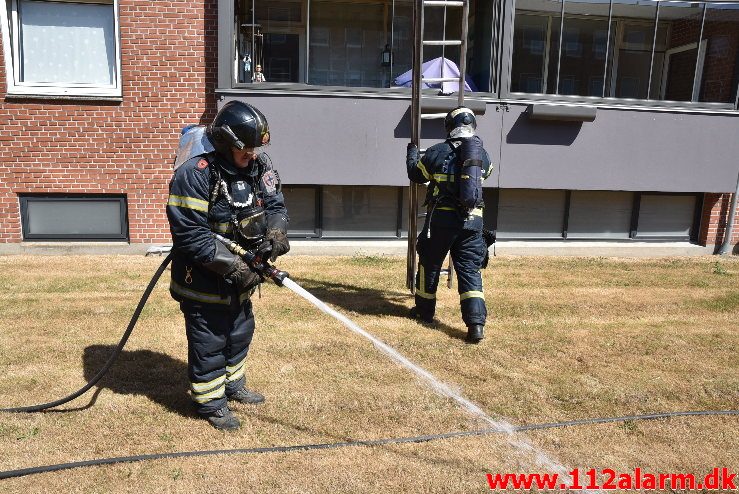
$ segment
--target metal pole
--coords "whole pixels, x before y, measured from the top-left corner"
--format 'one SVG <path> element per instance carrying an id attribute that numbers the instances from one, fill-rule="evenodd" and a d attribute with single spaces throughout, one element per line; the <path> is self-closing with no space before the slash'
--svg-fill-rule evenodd
<path id="1" fill-rule="evenodd" d="M 739 195 L 739 174 L 737 180 L 737 186 L 732 199 L 730 209 L 729 216 L 725 230 L 724 239 L 723 243 L 718 253 L 721 255 L 728 255 L 732 253 L 732 244 L 733 228 L 735 220 L 737 205 L 737 199 Z"/>
<path id="2" fill-rule="evenodd" d="M 412 77 L 411 122 L 411 140 L 420 150 L 421 104 L 421 63 L 423 51 L 422 45 L 423 33 L 423 0 L 415 0 L 413 6 L 413 35 L 414 43 Z M 414 295 L 415 293 L 416 245 L 418 209 L 418 185 L 411 181 L 409 189 L 408 226 L 408 239 L 406 285 Z"/>

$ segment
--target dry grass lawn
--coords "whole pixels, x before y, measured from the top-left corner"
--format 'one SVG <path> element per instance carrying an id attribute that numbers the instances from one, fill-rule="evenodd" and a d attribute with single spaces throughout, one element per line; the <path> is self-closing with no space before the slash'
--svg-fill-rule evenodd
<path id="1" fill-rule="evenodd" d="M 461 392 L 493 416 L 520 425 L 574 419 L 667 411 L 739 408 L 739 259 L 712 258 L 643 259 L 496 257 L 484 274 L 490 317 L 485 341 L 473 347 L 465 343 L 456 290 L 439 289 L 439 325 L 432 330 L 404 317 L 413 300 L 404 287 L 405 260 L 397 257 L 289 257 L 279 264 L 298 283 Z M 179 306 L 169 297 L 165 272 L 120 359 L 98 388 L 59 411 L 33 414 L 0 414 L 0 471 L 95 458 L 193 450 L 261 447 L 409 436 L 475 429 L 483 426 L 449 399 L 437 396 L 404 369 L 392 363 L 367 342 L 286 289 L 266 285 L 255 305 L 257 328 L 248 363 L 249 385 L 268 396 L 264 406 L 236 406 L 244 426 L 238 433 L 220 433 L 193 415 L 187 394 L 186 341 Z M 519 455 L 498 435 L 379 447 L 164 460 L 78 469 L 0 481 L 0 492 L 444 492 L 489 492 L 484 473 L 538 471 L 533 456 Z M 95 374 L 118 341 L 145 286 L 162 259 L 130 256 L 80 256 L 52 257 L 0 256 L 0 408 L 48 402 L 76 390 Z M 735 416 L 632 422 L 530 432 L 523 437 L 567 467 L 706 473 L 713 467 L 739 468 L 739 418 Z"/>

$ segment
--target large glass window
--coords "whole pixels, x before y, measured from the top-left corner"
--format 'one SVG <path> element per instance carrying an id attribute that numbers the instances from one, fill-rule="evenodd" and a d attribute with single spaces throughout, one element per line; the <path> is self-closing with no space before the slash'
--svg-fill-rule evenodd
<path id="1" fill-rule="evenodd" d="M 310 27 L 309 84 L 323 85 L 385 87 L 389 85 L 390 71 L 381 65 L 381 52 L 390 41 L 389 25 L 386 21 L 390 18 L 392 5 L 387 2 L 346 3 L 329 0 L 311 0 Z"/>
<path id="2" fill-rule="evenodd" d="M 682 195 L 652 194 L 642 193 L 640 199 L 638 222 L 636 238 L 673 238 L 679 240 L 686 240 L 690 239 L 694 229 L 697 195 Z"/>
<path id="3" fill-rule="evenodd" d="M 92 2 L 80 2 L 29 0 L 5 0 L 0 5 L 6 4 L 8 8 L 1 8 L 0 15 L 2 21 L 9 93 L 20 94 L 87 96 L 121 96 L 116 14 L 118 1 L 100 0 Z"/>
<path id="4" fill-rule="evenodd" d="M 573 191 L 571 194 L 567 233 L 567 238 L 604 239 L 630 239 L 631 218 L 633 207 L 633 192 L 593 191 Z"/>
<path id="5" fill-rule="evenodd" d="M 505 189 L 501 189 L 499 193 L 497 225 L 498 238 L 528 238 L 532 239 L 555 238 L 562 238 L 565 214 L 566 196 L 566 190 Z"/>
<path id="6" fill-rule="evenodd" d="M 739 77 L 739 3 L 731 4 L 716 4 L 707 4 L 703 29 L 702 40 L 705 45 L 703 51 L 706 55 L 698 68 L 702 73 L 699 98 L 700 102 L 735 103 L 737 99 L 737 89 Z"/>
<path id="7" fill-rule="evenodd" d="M 695 2 L 639 0 L 566 0 L 563 5 L 562 0 L 517 0 L 514 23 L 510 87 L 511 92 L 659 100 L 687 102 L 712 102 L 734 104 L 736 100 L 739 39 L 739 2 Z"/>
<path id="8" fill-rule="evenodd" d="M 284 82 L 304 82 L 305 24 L 305 3 L 300 0 L 282 0 L 278 1 L 264 0 L 236 0 L 235 7 L 237 39 L 234 79 L 239 83 Z"/>
<path id="9" fill-rule="evenodd" d="M 233 77 L 234 83 L 285 82 L 304 82 L 315 85 L 382 88 L 392 86 L 395 79 L 412 68 L 413 39 L 412 18 L 413 0 L 234 0 L 236 36 Z M 469 30 L 467 58 L 469 80 L 476 90 L 491 90 L 491 57 L 494 16 L 494 3 L 470 0 Z M 427 7 L 426 11 L 424 38 L 458 40 L 461 36 L 461 8 Z M 460 63 L 458 46 L 425 46 L 423 62 L 442 57 L 456 64 Z"/>
<path id="10" fill-rule="evenodd" d="M 80 196 L 24 196 L 20 198 L 23 233 L 24 239 L 60 240 L 65 239 L 107 240 L 126 240 L 128 235 L 126 202 L 124 197 Z"/>
<path id="11" fill-rule="evenodd" d="M 317 213 L 318 209 L 317 204 L 317 187 L 311 186 L 284 186 L 282 190 L 285 199 L 285 203 L 290 218 L 288 232 L 290 236 L 303 237 L 310 237 L 317 236 Z"/>
<path id="12" fill-rule="evenodd" d="M 398 231 L 398 187 L 370 186 L 324 186 L 322 202 L 323 214 L 323 237 L 339 236 L 348 237 L 397 237 Z"/>

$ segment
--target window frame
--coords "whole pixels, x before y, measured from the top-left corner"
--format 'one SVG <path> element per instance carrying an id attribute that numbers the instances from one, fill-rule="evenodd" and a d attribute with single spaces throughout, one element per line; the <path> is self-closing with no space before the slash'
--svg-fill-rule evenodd
<path id="1" fill-rule="evenodd" d="M 628 192 L 633 193 L 632 206 L 628 236 L 619 238 L 605 238 L 594 236 L 578 236 L 574 237 L 570 235 L 570 227 L 572 194 L 578 190 L 566 189 L 551 189 L 555 190 L 561 190 L 565 192 L 561 236 L 557 237 L 547 236 L 499 236 L 498 240 L 503 242 L 512 241 L 550 242 L 583 242 L 600 241 L 620 243 L 637 242 L 645 242 L 656 243 L 668 241 L 698 243 L 701 226 L 704 193 L 696 192 L 629 191 L 589 190 L 579 190 L 581 192 Z M 664 196 L 695 197 L 695 204 L 689 236 L 667 235 L 646 235 L 639 232 L 639 218 L 642 196 Z M 486 217 L 485 221 L 489 228 L 499 234 L 500 206 L 500 188 L 491 188 L 492 201 L 487 206 Z M 536 190 L 534 189 L 520 189 L 524 190 Z"/>
<path id="2" fill-rule="evenodd" d="M 515 102 L 553 102 L 594 106 L 623 107 L 644 109 L 689 110 L 706 110 L 720 112 L 736 112 L 739 107 L 739 81 L 736 81 L 736 97 L 734 102 L 724 103 L 700 102 L 686 102 L 652 99 L 618 98 L 609 96 L 599 97 L 595 96 L 563 95 L 540 93 L 510 92 L 512 77 L 511 71 L 513 63 L 513 43 L 517 0 L 508 0 L 503 25 L 501 41 L 503 48 L 501 71 L 500 99 Z M 608 38 L 609 45 L 607 49 L 606 58 L 606 63 L 611 53 L 618 49 L 610 46 L 611 41 L 617 43 L 619 38 L 612 38 L 612 32 Z M 611 32 L 622 24 L 624 20 L 612 19 L 610 14 L 608 18 L 616 25 L 609 28 Z M 704 5 L 704 11 L 721 2 L 701 0 Z M 682 0 L 658 0 L 661 4 L 686 3 Z M 526 11 L 526 15 L 550 15 L 544 12 Z M 607 83 L 610 75 L 616 72 L 612 66 L 610 74 L 604 73 Z M 725 3 L 739 6 L 739 1 L 731 0 Z M 577 17 L 573 14 L 569 15 L 565 12 L 565 17 Z M 563 10 L 568 0 L 563 0 Z M 551 46 L 547 45 L 547 53 Z"/>
<path id="3" fill-rule="evenodd" d="M 314 194 L 314 226 L 313 233 L 306 233 L 305 231 L 295 232 L 288 228 L 288 238 L 320 238 L 322 230 L 321 221 L 321 217 L 322 207 L 321 203 L 322 199 L 322 190 L 320 185 L 314 185 L 299 184 L 295 185 L 283 185 L 283 188 L 288 187 L 294 189 L 312 190 Z M 288 209 L 288 217 L 290 210 L 290 205 L 288 200 L 286 199 L 286 205 Z"/>
<path id="4" fill-rule="evenodd" d="M 20 24 L 18 0 L 0 0 L 0 17 L 6 73 L 7 95 L 19 97 L 67 98 L 72 99 L 103 99 L 122 100 L 121 50 L 120 35 L 119 0 L 41 0 L 46 2 L 84 4 L 111 5 L 113 9 L 115 49 L 114 83 L 109 85 L 78 83 L 50 83 L 24 82 L 20 81 L 20 64 L 19 53 L 20 47 L 19 28 Z"/>
<path id="5" fill-rule="evenodd" d="M 619 109 L 710 114 L 735 114 L 739 108 L 739 80 L 735 92 L 735 101 L 727 103 L 695 102 L 680 102 L 642 99 L 589 96 L 561 95 L 538 93 L 510 92 L 513 40 L 513 34 L 516 0 L 501 0 L 493 13 L 492 26 L 493 32 L 490 62 L 492 91 L 481 91 L 469 94 L 470 99 L 495 103 L 556 103 L 581 106 Z M 234 0 L 218 0 L 219 25 L 226 28 L 219 29 L 218 51 L 219 55 L 217 95 L 221 97 L 234 94 L 261 94 L 344 97 L 355 98 L 410 99 L 411 88 L 377 88 L 312 85 L 305 83 L 288 83 L 234 84 L 233 63 L 235 57 L 232 39 L 234 24 Z M 614 18 L 615 25 L 610 28 L 611 33 L 608 37 L 607 56 L 604 65 L 608 62 L 608 53 L 612 52 L 616 27 L 624 22 Z M 423 90 L 423 95 L 436 96 L 439 91 Z M 310 0 L 306 0 L 308 9 L 306 23 L 310 23 Z M 311 41 L 306 36 L 306 52 Z M 739 4 L 739 0 L 729 0 L 731 4 Z M 713 1 L 708 7 L 717 3 Z"/>
<path id="6" fill-rule="evenodd" d="M 44 241 L 65 241 L 74 240 L 97 241 L 130 241 L 130 235 L 128 217 L 127 197 L 123 194 L 23 194 L 19 196 L 22 232 L 22 240 L 27 241 L 39 240 Z M 62 200 L 72 202 L 82 202 L 106 200 L 112 202 L 116 202 L 121 205 L 120 224 L 122 233 L 117 235 L 111 234 L 34 234 L 28 232 L 29 218 L 28 202 L 58 201 Z"/>

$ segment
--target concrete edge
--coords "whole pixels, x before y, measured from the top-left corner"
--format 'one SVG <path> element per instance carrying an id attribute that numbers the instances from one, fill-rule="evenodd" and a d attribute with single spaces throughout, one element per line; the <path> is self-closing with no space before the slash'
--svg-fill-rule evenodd
<path id="1" fill-rule="evenodd" d="M 685 242 L 618 242 L 596 241 L 498 241 L 491 250 L 491 254 L 518 256 L 628 257 L 676 257 L 713 255 L 717 251 L 714 245 L 705 247 Z M 128 255 L 165 254 L 172 245 L 164 243 L 147 244 L 143 243 L 132 244 L 120 242 L 23 242 L 0 244 L 0 255 Z M 407 240 L 291 240 L 291 254 L 310 256 L 405 256 L 407 251 Z"/>

